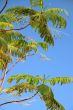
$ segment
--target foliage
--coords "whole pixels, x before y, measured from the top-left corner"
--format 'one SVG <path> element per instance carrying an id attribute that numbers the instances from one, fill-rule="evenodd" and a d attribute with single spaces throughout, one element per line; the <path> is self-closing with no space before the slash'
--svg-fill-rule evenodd
<path id="1" fill-rule="evenodd" d="M 14 7 L 16 8 L 11 8 L 6 11 L 6 13 L 11 13 L 11 12 L 16 16 L 20 16 L 18 17 L 23 16 L 29 16 L 30 19 L 29 24 L 34 28 L 32 29 L 38 30 L 39 34 L 40 32 L 40 37 L 45 39 L 43 40 L 47 42 L 50 44 L 54 45 L 54 40 L 52 35 L 48 27 L 47 23 L 50 21 L 52 21 L 53 24 L 57 26 L 55 27 L 62 28 L 62 27 L 65 28 L 66 26 L 66 21 L 60 14 L 66 11 L 64 9 L 56 8 L 57 9 L 53 8 L 54 9 L 50 8 L 52 9 L 48 9 L 45 11 L 41 11 L 39 12 L 33 9 L 24 7 Z"/>
<path id="2" fill-rule="evenodd" d="M 54 46 L 54 38 L 51 32 L 49 23 L 52 22 L 53 25 L 57 28 L 66 28 L 67 22 L 66 24 L 66 20 L 64 16 L 68 14 L 67 13 L 66 10 L 59 8 L 54 8 L 44 9 L 44 0 L 30 0 L 31 8 L 29 7 L 25 7 L 19 6 L 7 9 L 4 13 L 0 14 L 0 70 L 2 70 L 4 76 L 3 77 L 1 80 L 2 81 L 1 84 L 0 88 L 2 88 L 1 86 L 3 85 L 5 78 L 9 71 L 13 67 L 19 62 L 26 59 L 27 56 L 30 56 L 35 54 L 39 51 L 38 50 L 40 46 L 43 50 L 48 51 L 48 46 L 50 45 Z M 58 77 L 54 78 L 46 79 L 40 75 L 34 76 L 30 74 L 17 74 L 13 76 L 12 76 L 9 78 L 8 78 L 7 82 L 10 83 L 15 80 L 16 82 L 16 84 L 8 88 L 4 88 L 0 90 L 2 90 L 2 93 L 16 93 L 16 95 L 20 95 L 25 92 L 37 92 L 37 93 L 42 100 L 44 101 L 47 108 L 47 109 L 54 110 L 65 110 L 63 106 L 54 98 L 54 95 L 51 87 L 49 86 L 52 85 L 52 86 L 55 85 L 57 83 L 61 84 L 65 84 L 73 82 L 73 78 L 67 77 Z M 31 26 L 31 28 L 38 32 L 43 41 L 32 41 L 31 39 L 29 40 L 28 41 L 27 36 L 25 36 L 19 31 L 26 28 L 29 26 Z M 16 58 L 15 61 L 18 61 L 9 69 L 8 70 L 9 65 L 7 65 L 14 62 L 14 58 Z M 28 24 L 23 22 L 25 21 L 25 18 L 29 18 L 28 20 Z M 19 28 L 14 28 L 18 26 L 19 24 L 21 27 Z M 40 10 L 38 10 L 37 6 L 41 7 L 40 8 Z M 22 22 L 24 24 L 24 27 L 22 27 Z M 36 9 L 33 8 L 36 7 Z M 4 8 L 3 6 L 3 8 L 2 11 Z M 7 2 L 6 3 L 7 5 Z"/>
<path id="3" fill-rule="evenodd" d="M 57 83 L 62 84 L 60 85 L 65 84 L 72 82 L 73 82 L 73 78 L 69 77 L 57 77 L 55 78 L 51 78 L 45 81 L 48 82 L 52 85 L 55 85 Z"/>
<path id="4" fill-rule="evenodd" d="M 12 92 L 17 91 L 17 95 L 19 95 L 23 92 L 30 91 L 28 92 L 35 90 L 35 86 L 31 84 L 27 83 L 20 83 L 22 84 L 18 84 L 10 88 L 3 90 L 7 93 L 14 93 Z"/>
<path id="5" fill-rule="evenodd" d="M 45 79 L 41 76 L 34 76 L 30 74 L 17 74 L 13 76 L 12 75 L 9 79 L 8 77 L 8 83 L 10 83 L 15 80 L 16 81 L 16 85 L 13 86 L 4 90 L 3 91 L 7 93 L 15 93 L 16 91 L 16 95 L 19 95 L 23 93 L 28 91 L 29 92 L 38 91 L 40 97 L 45 103 L 47 107 L 47 109 L 54 110 L 60 110 L 58 109 L 63 110 L 65 110 L 63 106 L 54 98 L 54 95 L 50 86 L 46 85 L 49 83 L 52 85 L 55 85 L 57 83 L 65 84 L 73 82 L 73 78 L 67 77 L 59 77 L 47 79 Z"/>
<path id="6" fill-rule="evenodd" d="M 13 28 L 13 25 L 7 22 L 0 22 L 0 27 L 3 29 L 7 27 Z"/>
<path id="7" fill-rule="evenodd" d="M 45 50 L 47 50 L 48 46 L 46 43 L 42 42 L 34 42 L 32 41 L 28 42 L 25 37 L 25 35 L 24 37 L 21 33 L 13 31 L 8 31 L 2 30 L 4 31 L 0 32 L 0 50 L 3 51 L 2 53 L 2 57 L 4 52 L 4 54 L 9 54 L 7 55 L 11 60 L 12 58 L 11 59 L 12 56 L 17 58 L 20 57 L 20 58 L 23 57 L 25 58 L 27 54 L 28 53 L 32 51 L 36 52 L 37 51 L 37 47 L 40 46 Z M 5 22 L 5 26 L 3 25 L 5 29 L 6 25 L 8 26 Z M 4 67 L 3 68 L 1 64 L 1 67 L 0 68 L 6 69 Z M 2 65 L 3 60 L 1 63 Z"/>
<path id="8" fill-rule="evenodd" d="M 63 106 L 57 101 L 56 100 L 55 98 L 54 100 L 54 95 L 51 89 L 51 88 L 44 84 L 43 84 L 39 86 L 38 85 L 38 89 L 41 95 L 41 97 L 44 101 L 47 107 L 47 109 L 54 110 L 60 110 L 58 109 L 62 110 L 65 110 Z"/>

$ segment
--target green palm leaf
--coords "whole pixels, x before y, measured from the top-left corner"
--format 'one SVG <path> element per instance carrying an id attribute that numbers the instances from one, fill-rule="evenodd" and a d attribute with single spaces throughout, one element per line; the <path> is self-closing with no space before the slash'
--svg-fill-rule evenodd
<path id="1" fill-rule="evenodd" d="M 4 70 L 4 68 L 5 70 L 9 62 L 10 64 L 11 60 L 11 59 L 9 55 L 8 56 L 8 52 L 7 54 L 5 53 L 1 50 L 0 51 L 0 69 Z"/>
<path id="2" fill-rule="evenodd" d="M 18 21 L 22 18 L 18 17 L 12 13 L 10 13 L 6 12 L 6 13 L 0 15 L 0 22 L 9 22 L 9 23 Z"/>
<path id="3" fill-rule="evenodd" d="M 64 84 L 73 83 L 73 78 L 69 77 L 58 77 L 54 78 L 51 78 L 45 81 L 48 82 L 52 85 L 54 85 L 58 83 L 59 84 Z"/>
<path id="4" fill-rule="evenodd" d="M 9 94 L 10 93 L 16 92 L 17 95 L 21 95 L 21 93 L 29 91 L 30 92 L 37 90 L 36 89 L 34 85 L 27 83 L 21 83 L 16 85 L 15 85 L 9 88 L 2 90 L 5 92 Z"/>
<path id="5" fill-rule="evenodd" d="M 11 56 L 18 57 L 23 57 L 24 55 L 25 54 L 21 52 L 23 51 L 18 50 L 20 49 L 14 46 L 9 44 L 8 47 L 8 51 Z"/>
<path id="6" fill-rule="evenodd" d="M 13 25 L 8 22 L 0 22 L 0 28 L 5 29 L 9 27 L 9 28 L 13 28 Z"/>
<path id="7" fill-rule="evenodd" d="M 37 11 L 34 10 L 30 8 L 22 7 L 16 6 L 18 7 L 10 8 L 5 12 L 8 13 L 13 13 L 15 15 L 20 15 L 18 16 L 24 15 L 22 16 L 26 15 L 24 16 L 30 16 L 36 14 Z"/>
<path id="8" fill-rule="evenodd" d="M 63 106 L 57 101 L 56 100 L 55 98 L 54 100 L 54 96 L 52 91 L 51 88 L 46 85 L 42 84 L 43 85 L 38 86 L 38 90 L 41 95 L 42 96 L 40 96 L 43 101 L 44 101 L 46 106 L 47 106 L 47 109 L 54 110 L 65 110 Z"/>
<path id="9" fill-rule="evenodd" d="M 7 43 L 1 36 L 0 39 L 0 50 L 2 50 L 6 51 L 8 47 Z"/>
<path id="10" fill-rule="evenodd" d="M 13 31 L 5 31 L 7 32 L 4 31 L 2 32 L 0 32 L 0 37 L 7 41 L 8 42 L 12 41 L 13 40 L 19 40 L 24 39 L 25 42 L 25 35 L 24 37 L 21 33 Z"/>
<path id="11" fill-rule="evenodd" d="M 13 76 L 12 75 L 9 79 L 8 77 L 8 81 L 7 79 L 8 83 L 10 83 L 15 80 L 16 82 L 17 83 L 18 83 L 22 80 L 28 82 L 30 84 L 37 85 L 44 80 L 41 76 L 37 75 L 39 76 L 34 77 L 33 75 L 27 74 L 17 74 Z"/>
<path id="12" fill-rule="evenodd" d="M 43 50 L 47 51 L 48 49 L 48 43 L 44 42 L 38 42 L 38 46 L 39 44 L 43 49 Z"/>
<path id="13" fill-rule="evenodd" d="M 47 14 L 51 13 L 55 14 L 59 14 L 64 13 L 62 14 L 68 15 L 68 13 L 65 9 L 59 8 L 49 8 L 49 10 L 48 8 L 46 12 Z"/>
<path id="14" fill-rule="evenodd" d="M 38 30 L 39 34 L 40 32 L 40 37 L 45 39 L 44 40 L 44 41 L 50 44 L 54 45 L 54 40 L 51 33 L 50 32 L 50 31 L 47 25 L 47 21 L 44 15 L 42 14 L 44 13 L 38 13 L 33 16 L 31 16 L 30 21 L 31 26 L 36 30 Z"/>
<path id="15" fill-rule="evenodd" d="M 55 8 L 53 9 L 48 9 L 45 13 L 44 11 L 44 15 L 49 22 L 50 20 L 53 24 L 54 25 L 59 28 L 65 28 L 67 23 L 66 24 L 66 19 L 63 17 L 62 16 L 60 13 L 65 10 L 61 9 L 58 9 L 60 8 L 56 9 Z"/>

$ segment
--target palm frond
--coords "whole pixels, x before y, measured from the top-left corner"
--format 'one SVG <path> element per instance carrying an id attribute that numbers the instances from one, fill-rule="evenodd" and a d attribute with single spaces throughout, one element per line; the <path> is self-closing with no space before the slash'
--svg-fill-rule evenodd
<path id="1" fill-rule="evenodd" d="M 66 19 L 63 17 L 62 16 L 60 13 L 64 12 L 64 9 L 55 8 L 51 9 L 53 8 L 49 9 L 48 10 L 44 12 L 44 15 L 49 22 L 50 20 L 53 24 L 54 25 L 59 28 L 66 28 L 67 22 L 66 24 Z"/>
<path id="2" fill-rule="evenodd" d="M 5 13 L 0 15 L 0 22 L 9 22 L 10 23 L 18 21 L 22 18 L 21 17 L 17 17 L 15 14 L 6 12 Z"/>
<path id="3" fill-rule="evenodd" d="M 58 84 L 57 83 L 62 85 L 63 84 L 73 83 L 73 78 L 71 77 L 58 77 L 54 78 L 51 78 L 45 81 L 51 84 L 52 85 Z"/>
<path id="4" fill-rule="evenodd" d="M 39 34 L 40 32 L 40 37 L 45 39 L 44 40 L 44 41 L 50 44 L 54 45 L 54 40 L 51 33 L 50 32 L 50 31 L 47 25 L 47 21 L 43 15 L 42 13 L 38 13 L 38 14 L 33 15 L 35 16 L 31 16 L 30 21 L 31 26 L 36 30 L 38 30 Z"/>
<path id="5" fill-rule="evenodd" d="M 46 85 L 42 84 L 43 85 L 38 86 L 38 90 L 41 95 L 42 96 L 40 96 L 43 101 L 44 101 L 47 108 L 47 109 L 54 110 L 66 110 L 64 108 L 59 102 L 55 100 L 54 95 L 51 88 Z"/>
<path id="6" fill-rule="evenodd" d="M 44 42 L 38 42 L 38 45 L 43 48 L 43 50 L 47 51 L 48 49 L 48 43 Z"/>
<path id="7" fill-rule="evenodd" d="M 0 69 L 4 70 L 4 68 L 5 70 L 9 62 L 10 64 L 11 60 L 11 59 L 9 55 L 5 53 L 1 50 L 0 51 Z"/>
<path id="8" fill-rule="evenodd" d="M 1 36 L 0 38 L 0 50 L 6 51 L 8 47 L 7 43 Z"/>
<path id="9" fill-rule="evenodd" d="M 27 83 L 22 83 L 15 85 L 9 88 L 3 90 L 4 92 L 9 94 L 10 93 L 16 92 L 17 95 L 20 95 L 24 92 L 28 92 L 26 91 L 31 92 L 36 90 L 36 89 L 34 85 Z"/>
<path id="10" fill-rule="evenodd" d="M 52 13 L 59 14 L 64 13 L 62 14 L 68 15 L 68 13 L 65 9 L 59 8 L 49 8 L 49 10 L 48 8 L 46 12 L 49 13 L 47 14 Z"/>
<path id="11" fill-rule="evenodd" d="M 15 80 L 16 82 L 17 83 L 18 83 L 22 80 L 28 82 L 30 84 L 37 85 L 41 82 L 43 81 L 43 77 L 39 76 L 39 75 L 34 77 L 33 75 L 27 74 L 17 74 L 15 75 L 10 77 L 10 79 L 9 77 L 7 81 L 10 83 Z"/>
<path id="12" fill-rule="evenodd" d="M 13 28 L 13 25 L 8 22 L 0 22 L 0 27 L 1 29 L 5 29 L 9 27 L 9 28 Z"/>
<path id="13" fill-rule="evenodd" d="M 24 55 L 25 54 L 21 52 L 23 51 L 18 50 L 20 49 L 14 46 L 9 44 L 8 47 L 8 51 L 11 56 L 18 57 L 23 57 Z M 26 55 L 25 56 L 26 58 Z"/>
<path id="14" fill-rule="evenodd" d="M 24 39 L 25 42 L 25 35 L 24 37 L 21 33 L 13 31 L 6 31 L 8 32 L 4 31 L 2 32 L 0 32 L 0 37 L 1 37 L 5 40 L 9 42 L 13 40 L 19 40 Z"/>
<path id="15" fill-rule="evenodd" d="M 36 14 L 37 11 L 34 10 L 30 8 L 22 7 L 16 6 L 18 7 L 10 8 L 5 12 L 9 13 L 13 13 L 15 15 L 19 15 L 19 16 L 23 15 L 26 16 L 30 16 Z"/>

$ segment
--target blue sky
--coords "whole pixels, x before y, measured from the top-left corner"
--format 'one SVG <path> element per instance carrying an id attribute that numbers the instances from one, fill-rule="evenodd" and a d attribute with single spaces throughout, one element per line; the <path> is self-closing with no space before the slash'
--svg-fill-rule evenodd
<path id="1" fill-rule="evenodd" d="M 38 54 L 32 57 L 27 58 L 27 59 L 24 63 L 22 62 L 17 65 L 10 73 L 8 76 L 10 76 L 15 73 L 29 73 L 34 75 L 38 74 L 40 75 L 47 74 L 45 75 L 49 77 L 62 76 L 73 76 L 73 10 L 73 0 L 46 0 L 47 3 L 44 5 L 46 6 L 50 8 L 50 7 L 54 7 L 63 8 L 69 11 L 69 16 L 67 18 L 67 28 L 64 30 L 61 31 L 63 32 L 59 34 L 63 34 L 63 37 L 60 39 L 59 35 L 55 41 L 55 46 L 53 47 L 49 47 L 49 48 L 48 52 L 45 53 L 45 52 L 41 50 L 41 52 L 47 54 L 45 55 L 51 59 L 52 60 L 46 61 L 41 61 Z M 69 85 L 64 85 L 62 86 L 56 85 L 53 87 L 52 88 L 56 99 L 63 104 L 66 110 L 72 110 L 73 108 L 73 84 L 67 84 Z M 7 106 L 1 107 L 1 109 L 6 110 L 17 110 L 15 109 L 22 110 L 38 110 L 43 109 L 41 110 L 46 110 L 46 109 L 45 105 L 43 101 L 39 101 L 41 100 L 36 96 L 37 97 L 33 99 L 33 101 L 30 106 L 24 103 L 24 105 L 12 104 Z M 27 6 L 29 5 L 28 0 L 10 0 L 7 7 L 8 8 L 12 6 L 12 7 L 18 5 L 23 5 Z M 31 38 L 33 35 L 36 40 L 36 37 L 38 37 L 38 34 L 31 30 L 30 26 L 28 29 L 21 31 L 23 34 L 29 37 L 30 34 Z M 23 95 L 22 97 L 24 97 Z"/>

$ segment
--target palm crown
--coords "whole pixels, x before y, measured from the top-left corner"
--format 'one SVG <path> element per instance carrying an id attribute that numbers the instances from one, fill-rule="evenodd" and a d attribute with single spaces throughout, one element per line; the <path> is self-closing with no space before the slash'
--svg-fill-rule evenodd
<path id="1" fill-rule="evenodd" d="M 5 13 L 0 15 L 0 28 L 1 26 L 0 34 L 1 38 L 0 36 L 0 43 L 1 41 L 0 45 L 2 46 L 0 46 L 1 50 L 0 48 L 1 52 L 3 50 L 2 54 L 5 53 L 3 54 L 9 53 L 9 56 L 6 57 L 15 56 L 20 56 L 25 53 L 31 51 L 29 50 L 33 50 L 32 49 L 30 45 L 34 44 L 36 48 L 37 44 L 36 46 L 37 43 L 31 42 L 31 43 L 25 40 L 27 38 L 21 34 L 22 33 L 17 32 L 14 30 L 13 29 L 14 25 L 12 25 L 18 21 L 19 22 L 23 20 L 24 16 L 27 17 L 27 15 L 30 19 L 28 23 L 28 25 L 29 25 L 34 29 L 38 31 L 40 35 L 40 37 L 44 39 L 44 43 L 43 41 L 42 45 L 47 46 L 48 44 L 51 45 L 51 44 L 54 45 L 54 39 L 50 31 L 47 23 L 50 21 L 52 21 L 53 25 L 57 26 L 55 27 L 63 28 L 61 27 L 65 28 L 66 26 L 66 20 L 59 14 L 66 11 L 62 10 L 64 9 L 54 8 L 48 9 L 45 11 L 41 11 L 41 12 L 34 10 L 30 8 L 22 7 L 14 7 L 16 8 L 12 8 L 8 9 Z M 5 63 L 11 62 L 9 57 L 8 59 L 10 60 Z M 1 66 L 3 63 L 3 58 L 2 61 Z M 41 44 L 40 42 L 39 44 Z"/>

